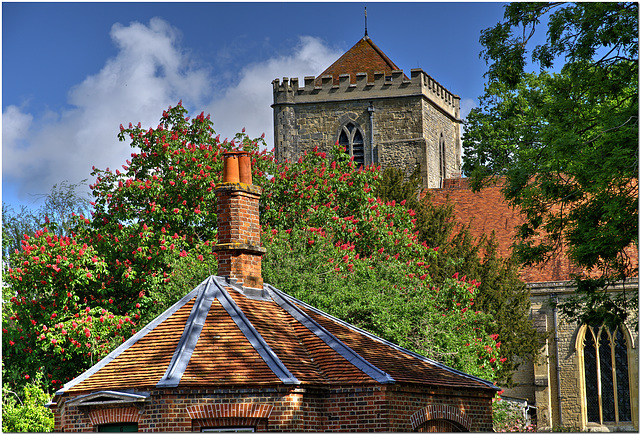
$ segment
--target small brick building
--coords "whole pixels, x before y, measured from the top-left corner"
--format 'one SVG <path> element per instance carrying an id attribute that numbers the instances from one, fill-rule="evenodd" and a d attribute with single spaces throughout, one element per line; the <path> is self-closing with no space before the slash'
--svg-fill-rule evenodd
<path id="1" fill-rule="evenodd" d="M 218 242 L 219 276 L 212 276 L 94 366 L 58 391 L 50 407 L 55 411 L 55 430 L 66 432 L 124 430 L 155 432 L 217 430 L 305 431 L 492 431 L 491 401 L 497 389 L 491 383 L 455 370 L 395 345 L 322 312 L 262 282 L 260 264 L 264 248 L 260 247 L 258 204 L 261 187 L 228 179 L 216 188 L 220 226 Z M 225 164 L 234 164 L 236 156 L 227 156 Z"/>

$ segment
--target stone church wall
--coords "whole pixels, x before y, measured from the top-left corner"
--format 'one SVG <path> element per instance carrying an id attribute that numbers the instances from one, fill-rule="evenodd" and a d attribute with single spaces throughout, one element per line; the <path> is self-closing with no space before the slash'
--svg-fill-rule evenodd
<path id="1" fill-rule="evenodd" d="M 550 336 L 546 343 L 540 360 L 536 363 L 524 363 L 514 376 L 514 380 L 518 385 L 511 389 L 506 389 L 503 396 L 524 399 L 536 407 L 538 429 L 557 427 L 575 427 L 581 430 L 603 430 L 598 424 L 588 423 L 586 419 L 584 379 L 584 372 L 578 352 L 581 324 L 569 321 L 561 315 L 559 309 L 555 313 L 557 324 L 557 342 L 555 341 L 554 324 L 554 306 L 556 298 L 559 302 L 574 294 L 573 288 L 566 282 L 545 282 L 531 284 L 531 317 L 535 327 L 542 332 L 550 332 Z M 638 353 L 637 349 L 638 335 L 636 324 L 632 321 L 626 324 L 626 330 L 630 333 L 631 339 L 629 351 L 629 371 L 632 415 L 633 423 L 605 424 L 609 430 L 638 430 Z M 627 290 L 635 284 L 627 285 Z M 558 357 L 556 359 L 556 344 Z M 635 285 L 637 289 L 637 279 Z"/>
<path id="2" fill-rule="evenodd" d="M 331 76 L 322 77 L 322 85 L 318 85 L 315 77 L 304 77 L 304 87 L 299 87 L 297 79 L 273 80 L 274 100 L 274 127 L 276 159 L 297 160 L 301 155 L 317 146 L 321 150 L 328 151 L 338 139 L 341 127 L 352 121 L 361 131 L 364 139 L 365 165 L 372 161 L 383 166 L 403 169 L 407 177 L 412 174 L 416 166 L 420 165 L 424 186 L 439 187 L 441 182 L 440 157 L 440 142 L 445 141 L 446 177 L 460 176 L 460 135 L 459 98 L 445 89 L 421 70 L 413 69 L 409 81 L 402 71 L 394 71 L 391 76 L 376 73 L 374 82 L 369 82 L 367 73 L 358 73 L 353 85 L 349 74 L 340 75 L 340 83 L 335 85 Z M 373 151 L 370 145 L 373 133 Z M 373 123 L 370 115 L 372 109 Z"/>

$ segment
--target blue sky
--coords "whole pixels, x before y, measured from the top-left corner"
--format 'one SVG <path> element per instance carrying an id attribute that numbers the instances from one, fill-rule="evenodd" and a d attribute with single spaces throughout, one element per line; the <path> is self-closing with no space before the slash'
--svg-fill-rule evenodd
<path id="1" fill-rule="evenodd" d="M 19 205 L 40 206 L 33 196 L 48 192 L 52 185 L 66 180 L 73 183 L 90 177 L 91 166 L 119 168 L 132 151 L 128 143 L 116 140 L 120 125 L 131 122 L 156 127 L 163 109 L 181 100 L 191 114 L 210 113 L 217 133 L 230 138 L 244 127 L 252 137 L 265 133 L 270 150 L 273 142 L 271 81 L 276 78 L 318 75 L 364 35 L 364 6 L 368 7 L 368 36 L 402 69 L 421 68 L 462 99 L 463 115 L 474 105 L 483 91 L 485 64 L 478 56 L 482 48 L 478 41 L 481 30 L 495 25 L 503 16 L 503 3 L 166 3 L 2 3 L 2 200 L 17 209 Z"/>

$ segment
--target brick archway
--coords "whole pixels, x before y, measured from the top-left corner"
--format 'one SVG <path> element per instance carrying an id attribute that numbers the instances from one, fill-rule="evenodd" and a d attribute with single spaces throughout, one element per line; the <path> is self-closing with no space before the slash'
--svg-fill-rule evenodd
<path id="1" fill-rule="evenodd" d="M 89 416 L 91 423 L 94 427 L 99 425 L 115 423 L 135 422 L 138 423 L 140 418 L 139 409 L 135 407 L 131 406 L 129 407 L 125 407 L 94 409 L 89 412 Z"/>
<path id="2" fill-rule="evenodd" d="M 470 417 L 461 412 L 457 408 L 446 405 L 430 405 L 414 413 L 410 419 L 411 425 L 413 430 L 421 429 L 430 432 L 445 431 L 470 431 L 471 427 L 471 421 Z"/>
<path id="3" fill-rule="evenodd" d="M 273 409 L 273 405 L 263 404 L 207 404 L 187 407 L 187 412 L 192 422 L 192 430 L 199 430 L 203 427 L 244 426 L 266 429 L 266 423 Z"/>

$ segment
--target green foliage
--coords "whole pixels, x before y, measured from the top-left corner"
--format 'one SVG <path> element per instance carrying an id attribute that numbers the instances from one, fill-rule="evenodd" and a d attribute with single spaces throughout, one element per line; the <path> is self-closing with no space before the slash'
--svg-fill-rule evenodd
<path id="1" fill-rule="evenodd" d="M 43 223 L 36 214 L 25 206 L 21 206 L 21 209 L 17 212 L 9 205 L 2 202 L 2 255 L 4 264 L 9 264 L 10 256 L 15 252 L 20 250 L 20 244 L 24 234 L 32 234 L 37 230 L 41 228 Z"/>
<path id="2" fill-rule="evenodd" d="M 89 219 L 80 214 L 67 219 L 69 233 L 57 234 L 53 220 L 22 238 L 20 248 L 10 256 L 12 267 L 5 272 L 5 282 L 11 286 L 4 291 L 6 303 L 3 307 L 3 360 L 8 368 L 4 380 L 16 388 L 25 385 L 25 375 L 32 375 L 42 367 L 49 380 L 48 387 L 57 388 L 95 363 L 200 282 L 204 268 L 214 269 L 211 246 L 215 233 L 215 197 L 212 191 L 222 172 L 221 154 L 225 149 L 250 148 L 256 160 L 254 176 L 260 180 L 263 161 L 269 161 L 258 149 L 260 140 L 251 140 L 239 133 L 234 141 L 221 143 L 215 136 L 210 120 L 202 114 L 189 121 L 184 108 L 179 105 L 165 112 L 157 128 L 122 127 L 120 137 L 124 140 L 131 139 L 131 146 L 136 150 L 121 171 L 95 169 L 97 184 L 89 186 L 93 191 L 93 218 Z M 59 196 L 50 203 L 67 203 Z M 187 268 L 198 272 L 188 277 Z"/>
<path id="3" fill-rule="evenodd" d="M 153 304 L 148 307 L 149 311 L 145 316 L 152 319 L 164 312 L 167 308 L 175 303 L 190 291 L 201 283 L 208 277 L 212 275 L 217 275 L 218 264 L 216 256 L 214 255 L 211 247 L 213 244 L 206 242 L 195 245 L 190 254 L 177 257 L 171 267 L 171 274 L 168 282 L 162 285 L 158 285 L 150 290 L 149 298 L 153 300 Z"/>
<path id="4" fill-rule="evenodd" d="M 500 344 L 496 335 L 490 336 L 485 327 L 493 322 L 491 316 L 472 309 L 475 283 L 451 278 L 441 287 L 434 287 L 426 275 L 416 275 L 415 271 L 423 272 L 429 265 L 420 262 L 408 264 L 382 252 L 375 252 L 370 256 L 353 255 L 352 245 L 334 244 L 333 230 L 329 229 L 309 245 L 309 229 L 295 228 L 287 231 L 273 230 L 265 240 L 267 253 L 263 259 L 263 277 L 276 287 L 332 315 L 404 347 L 463 371 L 492 381 L 500 371 L 505 360 L 501 356 Z"/>
<path id="5" fill-rule="evenodd" d="M 477 282 L 453 272 L 436 285 L 431 277 L 433 264 L 439 257 L 438 248 L 430 248 L 418 238 L 416 212 L 406 206 L 409 201 L 402 198 L 402 194 L 409 194 L 417 204 L 416 181 L 409 188 L 401 177 L 393 173 L 380 176 L 377 167 L 357 168 L 342 148 L 336 144 L 330 155 L 314 150 L 294 164 L 285 163 L 275 171 L 280 175 L 266 186 L 262 201 L 264 209 L 261 219 L 264 229 L 263 241 L 267 247 L 267 253 L 263 259 L 263 276 L 265 280 L 294 296 L 335 316 L 400 345 L 464 371 L 492 380 L 502 371 L 503 358 L 498 335 L 487 331 L 493 324 L 492 316 L 473 308 Z M 394 187 L 385 190 L 399 199 L 382 200 L 375 192 L 390 179 Z"/>
<path id="6" fill-rule="evenodd" d="M 6 383 L 3 383 L 2 394 L 2 426 L 3 432 L 52 432 L 54 429 L 54 416 L 51 410 L 45 407 L 45 404 L 49 402 L 52 397 L 43 389 L 42 382 L 42 373 L 38 372 L 32 380 L 26 383 L 19 394 L 9 389 Z"/>
<path id="7" fill-rule="evenodd" d="M 122 300 L 117 298 L 117 291 L 104 285 L 110 273 L 107 264 L 94 247 L 78 241 L 77 237 L 58 236 L 45 229 L 36 232 L 32 237 L 25 235 L 20 253 L 14 256 L 17 267 L 8 269 L 6 281 L 10 283 L 14 295 L 3 305 L 3 361 L 8 368 L 3 380 L 13 385 L 23 385 L 25 376 L 33 376 L 41 367 L 45 366 L 45 373 L 51 379 L 49 387 L 55 387 L 71 379 L 73 375 L 90 366 L 105 355 L 132 331 L 135 319 L 139 318 L 141 306 L 134 307 L 130 317 L 122 308 Z"/>
<path id="8" fill-rule="evenodd" d="M 384 169 L 375 186 L 375 191 L 378 197 L 387 202 L 394 201 L 398 203 L 405 201 L 405 207 L 412 209 L 417 210 L 419 206 L 419 195 L 422 185 L 422 180 L 420 176 L 420 167 L 418 164 L 408 180 L 405 180 L 404 172 L 400 169 L 391 167 Z"/>
<path id="9" fill-rule="evenodd" d="M 472 237 L 468 227 L 456 227 L 453 204 L 449 202 L 439 206 L 434 205 L 428 192 L 421 201 L 417 200 L 419 186 L 412 180 L 405 181 L 401 170 L 389 168 L 384 171 L 378 186 L 379 195 L 388 195 L 387 191 L 394 191 L 393 196 L 398 202 L 415 207 L 416 213 L 415 225 L 418 230 L 418 240 L 432 246 L 437 246 L 438 253 L 430 261 L 429 273 L 434 286 L 442 287 L 452 275 L 471 276 L 480 283 L 474 302 L 475 309 L 489 313 L 495 320 L 487 325 L 488 333 L 500 335 L 501 354 L 505 360 L 497 377 L 500 384 L 512 385 L 512 375 L 521 362 L 535 358 L 543 346 L 545 336 L 537 332 L 529 318 L 530 303 L 528 290 L 524 282 L 519 279 L 517 266 L 509 260 L 502 259 L 497 254 L 497 242 L 494 236 L 483 235 L 478 240 Z M 393 186 L 384 188 L 389 184 Z"/>
<path id="10" fill-rule="evenodd" d="M 55 184 L 47 194 L 39 195 L 38 199 L 44 199 L 44 203 L 34 211 L 23 205 L 18 212 L 3 202 L 2 207 L 2 227 L 3 231 L 2 244 L 3 261 L 8 264 L 10 256 L 21 249 L 21 242 L 25 234 L 31 235 L 46 225 L 51 231 L 60 236 L 69 234 L 75 214 L 87 214 L 90 207 L 90 200 L 77 190 L 85 186 L 86 180 L 76 184 L 69 184 L 66 180 L 59 184 Z"/>
<path id="11" fill-rule="evenodd" d="M 3 380 L 13 388 L 20 388 L 42 368 L 48 387 L 57 389 L 103 357 L 217 269 L 212 249 L 216 234 L 216 202 L 214 190 L 222 175 L 222 152 L 242 148 L 252 155 L 254 183 L 263 186 L 261 218 L 265 234 L 276 236 L 270 258 L 282 251 L 290 255 L 266 266 L 265 276 L 283 289 L 390 340 L 492 380 L 501 369 L 500 342 L 486 331 L 492 322 L 491 316 L 471 309 L 475 282 L 448 276 L 441 286 L 434 286 L 427 270 L 439 254 L 418 240 L 415 210 L 377 198 L 372 187 L 379 176 L 378 167 L 357 168 L 338 145 L 329 156 L 315 151 L 295 163 L 276 164 L 270 154 L 260 150 L 262 139 L 250 140 L 243 132 L 230 142 L 215 137 L 211 121 L 202 114 L 190 120 L 181 104 L 165 112 L 157 128 L 121 127 L 120 139 L 130 141 L 135 151 L 120 171 L 94 169 L 92 219 L 80 214 L 71 217 L 67 234 L 59 234 L 46 225 L 22 240 L 19 252 L 11 254 L 11 266 L 5 275 L 10 288 L 3 312 L 3 361 L 8 368 Z M 324 276 L 318 291 L 309 293 L 315 278 L 309 271 L 316 269 Z"/>
<path id="12" fill-rule="evenodd" d="M 467 116 L 464 140 L 464 171 L 471 176 L 473 189 L 477 189 L 497 180 L 503 183 L 503 194 L 510 204 L 523 211 L 526 221 L 519 229 L 515 253 L 518 260 L 526 265 L 542 263 L 563 249 L 573 263 L 597 279 L 601 277 L 607 282 L 637 276 L 637 266 L 629 255 L 638 245 L 638 3 L 513 3 L 505 6 L 505 21 L 482 32 L 483 55 L 489 66 L 485 91 L 478 106 Z M 540 73 L 526 72 L 527 44 L 544 19 L 548 19 L 547 40 L 531 51 L 531 59 L 540 66 Z M 592 305 L 600 288 L 583 293 L 586 307 Z M 624 320 L 626 306 L 618 306 L 620 311 Z M 555 71 L 551 69 L 556 62 L 564 63 Z"/>

